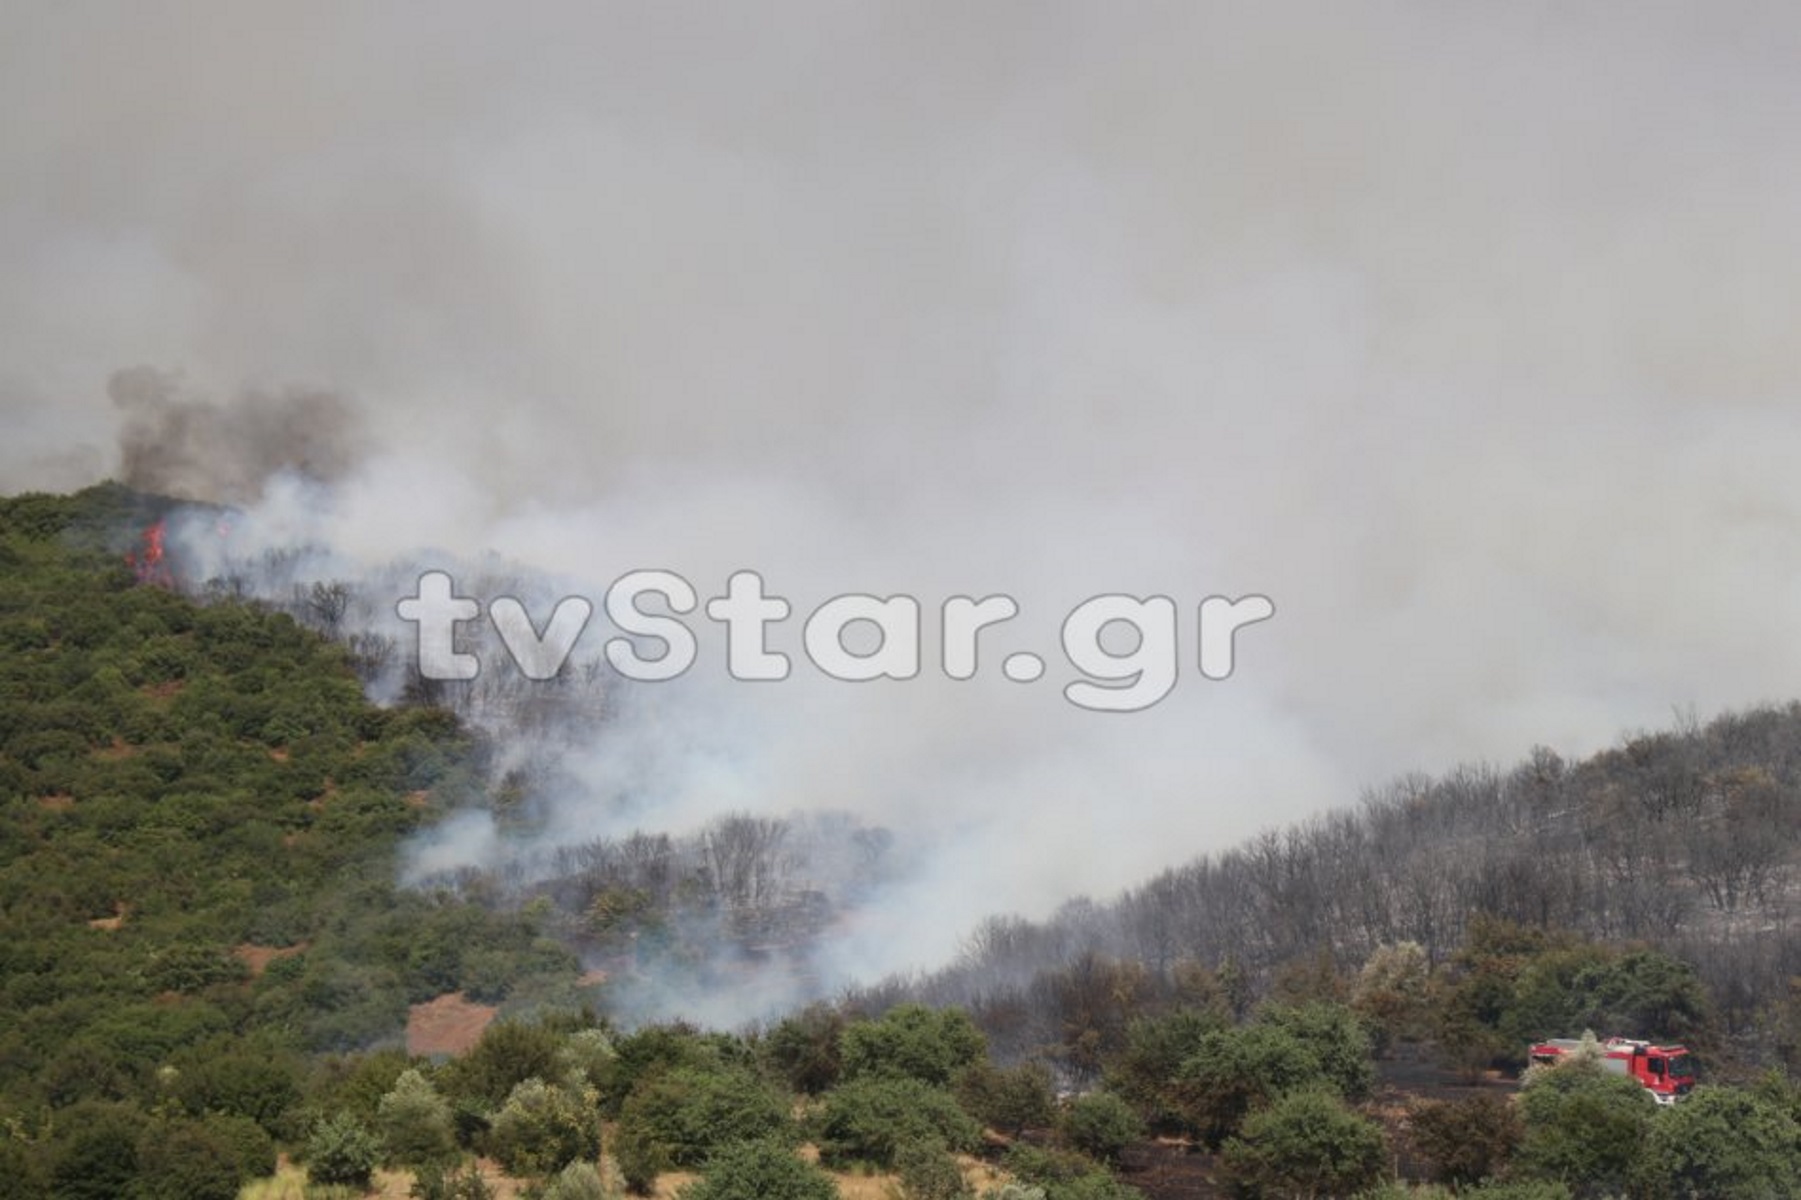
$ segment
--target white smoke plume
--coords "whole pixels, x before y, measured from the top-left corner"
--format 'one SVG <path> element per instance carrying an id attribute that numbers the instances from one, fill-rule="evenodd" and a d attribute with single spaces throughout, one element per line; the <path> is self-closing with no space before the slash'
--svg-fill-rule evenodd
<path id="1" fill-rule="evenodd" d="M 632 791 L 652 822 L 691 827 L 722 811 L 852 811 L 934 850 L 844 950 L 860 972 L 933 963 L 987 911 L 1044 912 L 1410 771 L 1549 746 L 1580 754 L 1630 728 L 1792 694 L 1801 675 L 1800 480 L 1801 176 L 1801 14 L 1788 5 L 1046 5 L 786 4 L 754 9 L 616 5 L 242 6 L 14 5 L 0 20 L 0 258 L 0 484 L 73 486 L 122 469 L 107 381 L 122 366 L 181 370 L 193 395 L 310 393 L 343 397 L 324 488 L 234 475 L 271 542 L 306 537 L 358 571 L 501 557 L 594 600 L 624 571 L 667 567 L 713 597 L 734 569 L 755 569 L 803 615 L 836 594 L 1014 596 L 1023 609 L 967 683 L 932 669 L 913 682 L 837 683 L 809 673 L 794 620 L 771 635 L 797 672 L 780 685 L 728 681 L 714 630 L 687 680 L 641 687 L 632 743 L 597 741 L 552 823 L 562 837 L 606 827 L 590 798 Z M 1167 700 L 1139 714 L 1085 713 L 1062 699 L 1057 622 L 1086 596 L 1169 594 L 1182 611 L 1182 675 Z M 1195 670 L 1194 609 L 1207 594 L 1271 596 L 1278 615 L 1242 633 L 1235 677 L 1214 683 Z M 1013 649 L 1046 654 L 1043 682 L 1010 683 L 997 665 Z"/>

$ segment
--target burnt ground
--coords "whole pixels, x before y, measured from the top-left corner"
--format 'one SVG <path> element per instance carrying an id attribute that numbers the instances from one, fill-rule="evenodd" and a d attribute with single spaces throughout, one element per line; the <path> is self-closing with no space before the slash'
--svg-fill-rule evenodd
<path id="1" fill-rule="evenodd" d="M 1424 1047 L 1402 1047 L 1396 1057 L 1377 1061 L 1377 1092 L 1361 1109 L 1384 1125 L 1395 1153 L 1395 1168 L 1402 1179 L 1425 1181 L 1425 1166 L 1408 1155 L 1402 1131 L 1407 1104 L 1422 1100 L 1457 1100 L 1485 1094 L 1510 1095 L 1517 1089 L 1517 1081 L 1494 1071 L 1473 1079 L 1439 1065 Z M 1231 1200 L 1232 1192 L 1223 1180 L 1218 1157 L 1173 1139 L 1158 1139 L 1131 1146 L 1121 1157 L 1121 1180 L 1143 1192 L 1151 1200 Z"/>

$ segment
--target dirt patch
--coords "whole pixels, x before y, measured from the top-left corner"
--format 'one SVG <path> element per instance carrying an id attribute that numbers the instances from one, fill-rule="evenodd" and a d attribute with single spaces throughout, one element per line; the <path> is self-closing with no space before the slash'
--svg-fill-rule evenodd
<path id="1" fill-rule="evenodd" d="M 110 917 L 90 919 L 87 923 L 90 928 L 113 933 L 122 927 L 128 915 L 128 906 L 123 902 L 116 902 L 114 915 Z"/>
<path id="2" fill-rule="evenodd" d="M 153 698 L 166 700 L 180 694 L 185 687 L 185 680 L 171 680 L 163 683 L 147 685 L 140 690 L 145 694 Z"/>
<path id="3" fill-rule="evenodd" d="M 414 809 L 424 809 L 429 805 L 430 797 L 430 790 L 417 790 L 406 793 L 404 799 L 408 807 Z"/>
<path id="4" fill-rule="evenodd" d="M 99 749 L 94 752 L 94 757 L 106 761 L 117 761 L 131 757 L 139 753 L 138 748 L 127 743 L 122 737 L 115 735 L 112 739 L 110 745 Z"/>
<path id="5" fill-rule="evenodd" d="M 271 962 L 297 955 L 305 951 L 309 944 L 304 942 L 286 947 L 270 947 L 246 943 L 233 947 L 232 954 L 246 965 L 250 971 L 252 978 L 260 977 Z"/>
<path id="6" fill-rule="evenodd" d="M 461 991 L 444 995 L 410 1008 L 406 1032 L 406 1046 L 408 1054 L 416 1056 L 457 1055 L 471 1049 L 498 1013 L 498 1007 L 473 1003 Z"/>
<path id="7" fill-rule="evenodd" d="M 76 802 L 73 795 L 66 793 L 57 793 L 38 797 L 37 802 L 40 808 L 50 811 L 66 811 L 73 808 Z"/>
<path id="8" fill-rule="evenodd" d="M 285 763 L 289 761 L 291 757 L 290 750 L 286 746 L 269 749 L 268 754 L 273 761 L 280 763 Z"/>

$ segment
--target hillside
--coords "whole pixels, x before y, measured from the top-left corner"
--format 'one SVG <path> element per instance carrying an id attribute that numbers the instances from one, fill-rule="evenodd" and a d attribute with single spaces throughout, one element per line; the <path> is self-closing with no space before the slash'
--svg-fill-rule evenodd
<path id="1" fill-rule="evenodd" d="M 367 703 L 342 651 L 281 615 L 240 601 L 199 606 L 161 587 L 142 584 L 123 556 L 157 504 L 110 486 L 68 497 L 24 496 L 0 502 L 0 1054 L 0 1123 L 34 1143 L 69 1125 L 59 1114 L 102 1103 L 128 1121 L 223 1111 L 251 1117 L 276 1138 L 297 1134 L 313 1054 L 398 1042 L 410 1005 L 458 989 L 495 1002 L 554 990 L 572 996 L 577 967 L 566 951 L 536 937 L 529 919 L 396 886 L 396 849 L 403 835 L 482 792 L 484 750 L 446 714 L 426 708 L 382 710 Z"/>
<path id="2" fill-rule="evenodd" d="M 1170 870 L 1107 902 L 1076 900 L 1044 923 L 997 915 L 976 929 L 960 959 L 928 977 L 884 980 L 733 1033 L 658 1021 L 660 1002 L 778 1012 L 820 991 L 809 953 L 889 871 L 890 837 L 847 816 L 721 817 L 699 829 L 540 847 L 501 869 L 407 878 L 405 847 L 451 815 L 480 813 L 529 834 L 545 772 L 501 766 L 488 734 L 420 698 L 386 709 L 364 699 L 368 661 L 321 630 L 315 588 L 280 606 L 231 587 L 186 597 L 145 536 L 165 503 L 106 485 L 72 496 L 0 500 L 0 1180 L 19 1197 L 227 1200 L 286 1155 L 303 1157 L 314 1180 L 358 1181 L 383 1162 L 385 1187 L 444 1199 L 480 1193 L 472 1165 L 565 1197 L 780 1177 L 775 1195 L 859 1194 L 891 1183 L 907 1196 L 960 1196 L 964 1178 L 1057 1199 L 1214 1196 L 1287 1176 L 1293 1154 L 1320 1152 L 1322 1178 L 1474 1179 L 1577 1180 L 1536 1139 L 1568 1122 L 1542 1089 L 1505 1114 L 1527 1041 L 1589 1028 L 1682 1041 L 1699 1052 L 1714 1093 L 1801 1148 L 1801 1093 L 1778 1070 L 1752 1090 L 1720 1085 L 1801 1063 L 1801 943 L 1794 920 L 1801 825 L 1801 705 L 1762 708 L 1646 735 L 1576 763 L 1540 749 L 1519 765 L 1404 779 L 1350 807 Z M 1617 1087 L 1613 1097 L 1638 1146 L 1687 1135 Z M 1665 1187 L 1616 1165 L 1583 1168 L 1581 1187 Z M 1330 1153 L 1281 1141 L 1321 1127 L 1344 1140 Z M 1475 1126 L 1491 1127 L 1479 1161 L 1457 1156 Z"/>
<path id="3" fill-rule="evenodd" d="M 1080 977 L 1130 969 L 1146 993 L 1170 990 L 1187 972 L 1224 970 L 1233 987 L 1255 997 L 1307 976 L 1347 980 L 1385 948 L 1412 943 L 1433 970 L 1452 970 L 1476 933 L 1504 926 L 1611 947 L 1648 946 L 1690 966 L 1717 1004 L 1712 1032 L 1738 1061 L 1764 1063 L 1801 1056 L 1801 1016 L 1791 984 L 1801 969 L 1801 703 L 1729 713 L 1707 723 L 1626 737 L 1618 746 L 1572 763 L 1542 748 L 1509 769 L 1470 765 L 1437 778 L 1410 776 L 1364 796 L 1361 802 L 1170 869 L 1105 903 L 1076 899 L 1047 922 L 996 916 L 973 932 L 959 961 L 924 979 L 895 980 L 869 989 L 860 1002 L 877 1006 L 903 997 L 972 1007 L 1003 1046 L 1022 1052 L 1081 1040 L 1057 996 L 1083 990 Z"/>

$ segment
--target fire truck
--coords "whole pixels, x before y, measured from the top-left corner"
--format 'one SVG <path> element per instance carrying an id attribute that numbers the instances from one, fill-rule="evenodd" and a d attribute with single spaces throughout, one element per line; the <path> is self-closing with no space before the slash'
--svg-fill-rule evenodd
<path id="1" fill-rule="evenodd" d="M 1614 1037 L 1599 1044 L 1604 1056 L 1601 1060 L 1602 1067 L 1608 1071 L 1635 1079 L 1647 1089 L 1658 1104 L 1673 1104 L 1687 1096 L 1696 1084 L 1694 1059 L 1684 1046 L 1661 1045 L 1642 1040 Z M 1529 1056 L 1533 1063 L 1554 1064 L 1583 1045 L 1578 1039 L 1552 1039 L 1531 1045 Z"/>

